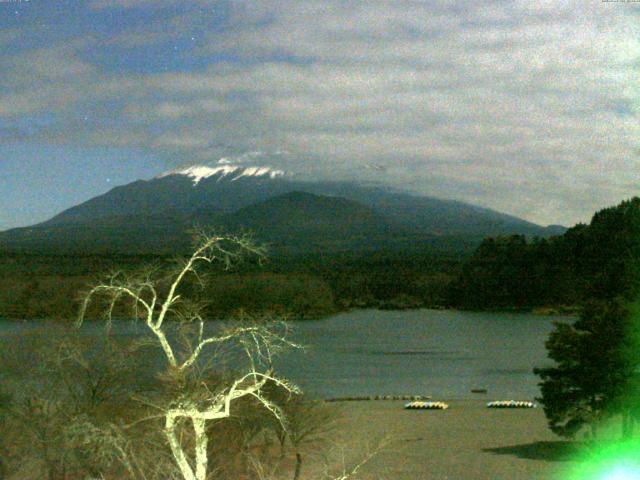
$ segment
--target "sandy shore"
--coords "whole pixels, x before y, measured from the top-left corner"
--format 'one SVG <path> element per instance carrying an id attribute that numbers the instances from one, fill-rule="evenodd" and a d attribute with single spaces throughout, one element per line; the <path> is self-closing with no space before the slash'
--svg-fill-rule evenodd
<path id="1" fill-rule="evenodd" d="M 351 463 L 366 450 L 366 444 L 375 444 L 376 439 L 386 437 L 393 442 L 363 467 L 361 478 L 402 480 L 409 479 L 458 480 L 462 479 L 485 480 L 521 480 L 538 479 L 551 480 L 560 476 L 560 472 L 569 466 L 572 445 L 563 441 L 548 429 L 542 409 L 486 409 L 486 400 L 448 401 L 450 408 L 444 411 L 405 410 L 403 401 L 373 401 L 339 402 L 335 404 L 342 414 L 341 427 L 346 445 L 352 446 L 346 456 Z"/>

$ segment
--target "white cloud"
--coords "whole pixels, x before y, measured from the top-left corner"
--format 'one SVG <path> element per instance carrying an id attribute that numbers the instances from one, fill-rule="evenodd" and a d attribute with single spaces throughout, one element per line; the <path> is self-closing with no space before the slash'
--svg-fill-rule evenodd
<path id="1" fill-rule="evenodd" d="M 285 166 L 313 176 L 363 176 L 374 181 L 383 169 L 362 169 L 372 162 L 383 167 L 385 179 L 423 193 L 469 201 L 545 223 L 570 223 L 587 219 L 594 210 L 636 193 L 640 158 L 639 86 L 640 26 L 635 5 L 617 3 L 554 1 L 490 1 L 462 5 L 441 1 L 408 1 L 266 0 L 233 2 L 225 27 L 210 32 L 193 54 L 208 67 L 201 70 L 138 75 L 107 73 L 79 58 L 82 45 L 52 47 L 0 62 L 11 67 L 9 76 L 0 81 L 10 89 L 0 101 L 0 116 L 8 117 L 37 112 L 57 112 L 67 122 L 40 133 L 61 141 L 145 147 L 177 162 L 215 160 L 232 152 L 286 149 L 290 154 L 278 159 Z M 162 37 L 162 22 L 136 31 L 126 31 L 100 48 L 122 47 L 134 48 L 176 37 L 191 13 L 180 19 L 167 19 L 167 37 Z M 106 105 L 98 122 L 67 131 L 76 110 L 95 103 Z M 136 1 L 93 2 L 94 8 L 132 8 Z M 162 7 L 177 3 L 157 0 L 144 5 Z M 220 2 L 198 2 L 200 8 L 216 7 Z"/>

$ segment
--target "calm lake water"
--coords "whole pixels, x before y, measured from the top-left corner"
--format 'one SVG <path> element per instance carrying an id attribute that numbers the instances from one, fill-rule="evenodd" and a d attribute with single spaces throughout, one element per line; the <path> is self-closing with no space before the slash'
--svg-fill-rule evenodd
<path id="1" fill-rule="evenodd" d="M 298 383 L 308 393 L 325 397 L 397 394 L 424 394 L 447 399 L 480 398 L 479 394 L 472 394 L 470 389 L 483 388 L 488 389 L 487 398 L 509 398 L 532 399 L 539 394 L 538 377 L 531 372 L 534 367 L 552 365 L 547 357 L 544 344 L 555 320 L 570 322 L 571 317 L 544 317 L 525 314 L 478 313 L 433 310 L 391 311 L 361 310 L 341 314 L 321 321 L 298 324 L 296 337 L 309 348 L 304 352 L 292 352 L 280 361 L 281 372 Z"/>
<path id="2" fill-rule="evenodd" d="M 325 398 L 331 397 L 420 394 L 446 399 L 485 398 L 490 399 L 531 399 L 539 395 L 538 378 L 532 372 L 533 367 L 550 365 L 544 345 L 554 320 L 570 322 L 571 317 L 544 317 L 525 314 L 484 313 L 426 310 L 398 311 L 359 310 L 340 314 L 323 320 L 299 322 L 294 324 L 293 340 L 306 346 L 305 351 L 292 351 L 276 360 L 276 367 L 279 374 L 293 381 L 309 394 Z M 1 322 L 0 335 L 16 334 L 34 327 L 37 323 Z M 125 321 L 118 329 L 124 336 L 135 335 L 140 329 Z M 97 324 L 86 324 L 82 329 L 88 334 L 99 331 Z M 486 395 L 473 394 L 470 389 L 483 388 L 489 390 Z"/>

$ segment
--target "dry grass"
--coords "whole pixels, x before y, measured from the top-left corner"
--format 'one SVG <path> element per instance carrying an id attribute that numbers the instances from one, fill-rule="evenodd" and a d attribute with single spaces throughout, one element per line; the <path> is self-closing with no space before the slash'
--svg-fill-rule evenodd
<path id="1" fill-rule="evenodd" d="M 449 409 L 444 411 L 404 410 L 404 402 L 361 401 L 336 404 L 342 411 L 342 426 L 343 442 L 350 447 L 347 453 L 347 462 L 361 458 L 370 439 L 386 437 L 393 442 L 363 467 L 361 478 L 365 479 L 424 480 L 470 479 L 477 480 L 533 480 L 538 479 L 551 480 L 557 477 L 570 460 L 573 445 L 563 441 L 548 430 L 542 409 L 526 409 L 500 410 L 486 409 L 484 400 L 451 401 Z"/>

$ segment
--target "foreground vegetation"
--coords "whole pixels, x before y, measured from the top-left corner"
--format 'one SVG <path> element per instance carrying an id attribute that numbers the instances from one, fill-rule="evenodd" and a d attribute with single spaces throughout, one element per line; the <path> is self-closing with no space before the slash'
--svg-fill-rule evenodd
<path id="1" fill-rule="evenodd" d="M 187 294 L 194 289 L 182 289 L 188 279 L 202 285 L 207 272 L 198 267 L 221 263 L 226 266 L 250 254 L 261 258 L 262 251 L 245 238 L 201 235 L 191 255 L 170 265 L 157 265 L 135 272 L 110 274 L 84 293 L 77 328 L 45 331 L 4 340 L 1 355 L 2 394 L 0 398 L 0 477 L 31 479 L 119 478 L 203 480 L 214 478 L 272 479 L 300 477 L 307 448 L 311 445 L 317 454 L 323 444 L 330 441 L 334 418 L 322 404 L 305 399 L 300 391 L 273 370 L 271 359 L 284 348 L 297 348 L 287 338 L 286 324 L 270 318 L 242 318 L 219 325 L 214 333 L 205 332 L 202 305 Z M 128 317 L 138 319 L 147 335 L 130 342 L 112 337 L 110 330 L 112 318 L 121 309 L 128 310 Z M 91 304 L 103 313 L 106 329 L 101 337 L 82 337 L 80 328 Z M 338 478 L 347 479 L 359 468 L 358 464 L 350 471 L 343 467 Z M 333 478 L 328 465 L 323 478 Z"/>
<path id="2" fill-rule="evenodd" d="M 182 477 L 174 461 L 170 446 L 164 433 L 165 423 L 162 410 L 181 394 L 195 395 L 203 384 L 213 393 L 228 387 L 235 372 L 210 369 L 181 376 L 163 368 L 157 347 L 139 342 L 127 342 L 118 337 L 85 335 L 73 328 L 49 327 L 24 335 L 2 338 L 0 355 L 2 387 L 0 397 L 0 479 L 35 479 L 66 480 L 90 478 L 178 479 Z M 299 394 L 287 395 L 272 382 L 263 387 L 264 398 L 278 408 L 286 422 L 280 423 L 261 402 L 252 397 L 237 399 L 229 417 L 222 421 L 207 423 L 206 433 L 212 439 L 207 448 L 209 478 L 244 478 L 248 479 L 281 478 L 292 479 L 312 469 L 327 469 L 327 475 L 345 467 L 334 454 L 336 429 L 340 418 L 336 409 Z M 185 449 L 193 448 L 194 440 L 189 423 L 180 421 L 178 427 Z"/>

